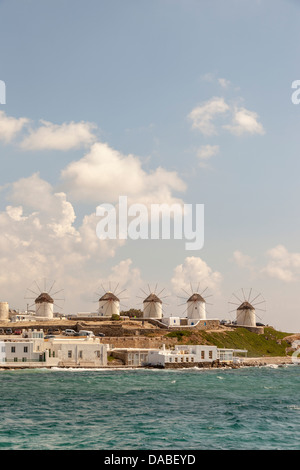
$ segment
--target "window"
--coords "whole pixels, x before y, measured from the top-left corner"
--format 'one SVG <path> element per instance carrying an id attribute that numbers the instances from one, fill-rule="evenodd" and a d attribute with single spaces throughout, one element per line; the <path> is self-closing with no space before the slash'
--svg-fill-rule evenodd
<path id="1" fill-rule="evenodd" d="M 26 356 L 25 358 L 24 356 L 22 359 L 22 362 L 26 362 L 27 360 Z"/>
<path id="2" fill-rule="evenodd" d="M 205 357 L 205 351 L 201 351 L 201 359 L 204 359 Z"/>
<path id="3" fill-rule="evenodd" d="M 24 346 L 24 353 L 28 353 L 28 346 Z"/>
<path id="4" fill-rule="evenodd" d="M 209 359 L 212 359 L 212 352 L 210 349 L 209 354 Z"/>
<path id="5" fill-rule="evenodd" d="M 81 349 L 79 352 L 79 357 L 81 360 L 83 356 L 83 352 Z"/>
<path id="6" fill-rule="evenodd" d="M 178 358 L 176 356 L 175 358 L 175 362 L 178 362 Z"/>
<path id="7" fill-rule="evenodd" d="M 194 362 L 194 358 L 192 356 L 191 358 L 191 362 Z"/>
<path id="8" fill-rule="evenodd" d="M 186 358 L 186 362 L 189 362 L 189 358 L 187 356 Z"/>
<path id="9" fill-rule="evenodd" d="M 14 353 L 15 353 L 15 348 L 13 345 L 11 348 L 11 352 Z"/>
<path id="10" fill-rule="evenodd" d="M 68 350 L 68 358 L 72 358 L 72 351 L 70 350 Z"/>
<path id="11" fill-rule="evenodd" d="M 182 358 L 181 356 L 181 362 L 185 361 L 184 360 L 183 356 Z"/>

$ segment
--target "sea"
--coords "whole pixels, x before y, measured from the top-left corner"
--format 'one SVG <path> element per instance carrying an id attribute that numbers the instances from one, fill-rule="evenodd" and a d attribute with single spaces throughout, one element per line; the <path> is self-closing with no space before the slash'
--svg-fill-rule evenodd
<path id="1" fill-rule="evenodd" d="M 146 369 L 50 369 L 0 370 L 0 450 L 188 450 L 300 450 L 300 365 L 277 366 L 247 367 L 235 369 L 184 369 L 180 370 Z"/>

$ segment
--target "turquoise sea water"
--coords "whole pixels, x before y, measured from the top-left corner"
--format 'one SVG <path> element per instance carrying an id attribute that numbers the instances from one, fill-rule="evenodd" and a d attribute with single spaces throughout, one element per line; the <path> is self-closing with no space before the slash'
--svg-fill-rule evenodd
<path id="1" fill-rule="evenodd" d="M 300 449 L 300 435 L 299 424 L 300 412 L 300 367 L 296 365 L 276 368 L 264 367 L 254 368 L 202 370 L 193 369 L 185 370 L 46 370 L 0 371 L 0 449 L 27 450 L 67 450 L 71 449 L 138 450 L 267 449 Z"/>

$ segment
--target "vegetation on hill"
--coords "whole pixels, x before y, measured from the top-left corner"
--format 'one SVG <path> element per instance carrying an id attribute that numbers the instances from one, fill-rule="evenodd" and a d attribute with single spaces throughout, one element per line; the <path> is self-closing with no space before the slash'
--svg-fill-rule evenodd
<path id="1" fill-rule="evenodd" d="M 233 330 L 223 330 L 219 332 L 213 331 L 213 332 L 201 330 L 192 332 L 190 331 L 173 331 L 165 335 L 167 337 L 176 337 L 181 344 L 203 344 L 214 345 L 220 348 L 239 349 L 244 349 L 248 351 L 247 355 L 250 357 L 273 356 L 287 356 L 286 349 L 291 345 L 282 339 L 290 334 L 274 330 L 272 327 L 265 327 L 264 334 L 259 335 L 244 328 L 237 328 Z"/>

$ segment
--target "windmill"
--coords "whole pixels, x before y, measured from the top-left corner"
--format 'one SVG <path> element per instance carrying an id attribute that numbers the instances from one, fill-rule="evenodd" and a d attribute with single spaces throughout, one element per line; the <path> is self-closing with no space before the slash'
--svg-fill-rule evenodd
<path id="1" fill-rule="evenodd" d="M 44 278 L 42 280 L 34 281 L 28 289 L 27 287 L 26 293 L 24 298 L 28 300 L 35 300 L 32 304 L 27 306 L 27 310 L 35 304 L 35 312 L 36 316 L 42 317 L 46 319 L 53 319 L 53 308 L 55 305 L 58 309 L 62 310 L 61 303 L 65 300 L 63 296 L 63 289 L 58 288 L 55 281 Z"/>
<path id="2" fill-rule="evenodd" d="M 99 316 L 104 317 L 110 317 L 113 315 L 120 315 L 120 302 L 125 298 L 121 298 L 120 295 L 127 290 L 125 289 L 118 292 L 119 282 L 112 290 L 111 281 L 109 281 L 109 286 L 107 290 L 101 283 L 102 292 L 96 292 L 95 294 L 97 298 L 96 302 L 98 302 L 98 312 Z"/>
<path id="3" fill-rule="evenodd" d="M 185 305 L 186 308 L 183 314 L 185 316 L 190 320 L 192 325 L 195 321 L 202 320 L 206 320 L 206 305 L 212 305 L 211 303 L 207 302 L 206 298 L 212 297 L 212 294 L 209 293 L 208 286 L 203 289 L 200 289 L 200 281 L 198 284 L 196 290 L 193 286 L 190 281 L 190 292 L 182 288 L 182 290 L 186 295 L 186 297 L 178 296 L 180 298 L 186 301 L 178 306 Z"/>
<path id="4" fill-rule="evenodd" d="M 158 292 L 157 291 L 158 284 L 156 284 L 154 289 L 151 289 L 149 283 L 147 286 L 148 290 L 140 289 L 146 297 L 136 296 L 143 299 L 143 318 L 162 319 L 163 314 L 162 299 L 168 297 L 168 295 L 161 297 L 161 293 L 166 289 L 164 288 Z"/>
<path id="5" fill-rule="evenodd" d="M 243 326 L 256 327 L 256 318 L 262 319 L 257 315 L 257 311 L 265 313 L 266 311 L 266 302 L 261 293 L 256 291 L 252 288 L 241 288 L 240 290 L 232 294 L 228 303 L 229 305 L 229 314 L 236 311 L 236 325 Z"/>

